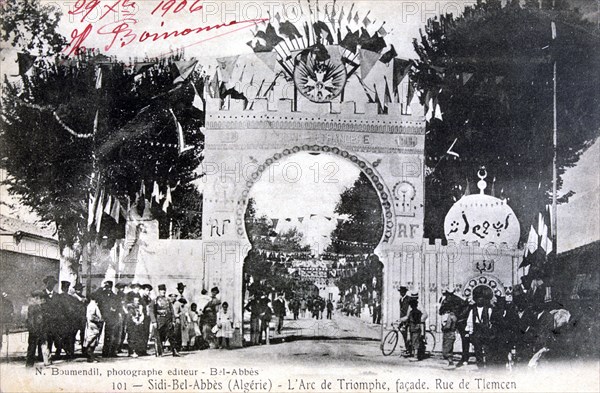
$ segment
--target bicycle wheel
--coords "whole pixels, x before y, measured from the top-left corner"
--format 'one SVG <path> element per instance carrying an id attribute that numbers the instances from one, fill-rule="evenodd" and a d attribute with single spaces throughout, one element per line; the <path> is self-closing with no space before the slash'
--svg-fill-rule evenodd
<path id="1" fill-rule="evenodd" d="M 431 353 L 435 350 L 436 343 L 436 339 L 434 334 L 430 331 L 427 331 L 425 335 L 426 348 L 426 352 Z"/>
<path id="2" fill-rule="evenodd" d="M 398 341 L 398 332 L 394 330 L 391 330 L 385 337 L 381 344 L 381 349 L 383 356 L 387 356 L 391 355 L 394 351 L 397 345 Z"/>

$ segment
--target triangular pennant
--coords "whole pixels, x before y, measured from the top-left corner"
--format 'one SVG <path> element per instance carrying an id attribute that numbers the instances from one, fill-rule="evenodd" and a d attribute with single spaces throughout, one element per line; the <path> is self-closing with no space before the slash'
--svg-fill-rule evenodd
<path id="1" fill-rule="evenodd" d="M 303 221 L 304 217 L 298 217 L 298 220 L 301 224 Z"/>
<path id="2" fill-rule="evenodd" d="M 173 84 L 179 83 L 184 81 L 191 75 L 195 68 L 198 62 L 197 60 L 193 60 L 189 61 L 176 61 L 174 62 L 179 74 L 174 80 Z"/>
<path id="3" fill-rule="evenodd" d="M 192 106 L 199 110 L 204 110 L 203 101 L 198 92 L 195 85 L 193 84 L 192 84 L 194 91 L 194 98 L 192 104 Z"/>
<path id="4" fill-rule="evenodd" d="M 275 218 L 273 218 L 271 219 L 273 226 L 273 228 L 276 229 L 279 219 Z"/>
<path id="5" fill-rule="evenodd" d="M 155 65 L 155 63 L 149 62 L 136 62 L 134 66 L 134 74 L 138 74 L 150 68 Z"/>
<path id="6" fill-rule="evenodd" d="M 240 55 L 235 55 L 237 56 L 233 56 L 222 58 L 217 59 L 218 64 L 221 71 L 222 81 L 226 83 L 230 80 L 236 63 Z"/>
<path id="7" fill-rule="evenodd" d="M 465 85 L 470 80 L 473 75 L 473 73 L 462 72 L 463 80 L 463 85 Z"/>
<path id="8" fill-rule="evenodd" d="M 274 52 L 256 52 L 255 55 L 270 69 L 274 72 L 277 64 L 277 54 Z"/>
<path id="9" fill-rule="evenodd" d="M 17 58 L 19 73 L 19 75 L 25 75 L 27 72 L 33 65 L 37 57 L 35 56 L 30 55 L 26 53 L 19 53 L 21 52 L 17 53 Z"/>
<path id="10" fill-rule="evenodd" d="M 364 81 L 367 76 L 380 57 L 379 53 L 367 50 L 360 48 L 360 56 L 361 62 L 360 60 L 361 77 Z"/>

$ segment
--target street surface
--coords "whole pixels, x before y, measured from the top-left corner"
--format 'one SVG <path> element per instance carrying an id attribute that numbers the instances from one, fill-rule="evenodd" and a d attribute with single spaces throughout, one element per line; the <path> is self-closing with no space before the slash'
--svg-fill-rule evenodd
<path id="1" fill-rule="evenodd" d="M 49 367 L 44 368 L 40 361 L 33 370 L 25 367 L 26 334 L 10 335 L 8 363 L 4 344 L 0 372 L 1 392 L 22 392 L 31 390 L 45 392 L 61 390 L 65 392 L 152 391 L 244 391 L 243 386 L 231 388 L 227 383 L 256 382 L 256 387 L 268 380 L 272 384 L 270 390 L 275 392 L 324 391 L 347 391 L 345 384 L 353 391 L 442 391 L 442 382 L 455 384 L 452 391 L 461 391 L 458 386 L 461 380 L 470 381 L 473 385 L 463 391 L 496 391 L 474 386 L 493 374 L 493 381 L 505 381 L 517 383 L 518 391 L 537 391 L 540 387 L 534 381 L 548 381 L 553 378 L 551 391 L 569 392 L 574 385 L 568 382 L 573 378 L 582 379 L 592 392 L 598 389 L 598 364 L 574 361 L 535 370 L 523 370 L 511 373 L 506 370 L 478 370 L 473 363 L 458 369 L 448 367 L 438 351 L 422 361 L 405 358 L 396 353 L 385 358 L 378 347 L 381 327 L 354 317 L 335 315 L 332 320 L 322 319 L 286 320 L 282 334 L 273 336 L 270 344 L 231 350 L 221 349 L 186 352 L 179 359 L 168 355 L 158 358 L 153 356 L 130 358 L 123 352 L 118 358 L 107 359 L 91 364 L 81 357 L 71 361 L 57 360 Z M 185 379 L 185 374 L 194 376 L 190 381 L 200 384 L 181 387 L 167 371 Z M 139 370 L 163 370 L 164 374 L 158 378 L 131 374 Z M 94 370 L 94 376 L 70 376 L 86 370 Z M 332 383 L 330 389 L 324 389 L 318 385 L 326 380 Z M 251 389 L 248 384 L 246 391 L 265 391 L 269 389 Z M 237 378 L 237 373 L 243 371 L 247 375 Z M 298 337 L 299 330 L 306 335 Z M 208 382 L 221 385 L 209 386 Z M 555 373 L 557 366 L 561 373 Z"/>

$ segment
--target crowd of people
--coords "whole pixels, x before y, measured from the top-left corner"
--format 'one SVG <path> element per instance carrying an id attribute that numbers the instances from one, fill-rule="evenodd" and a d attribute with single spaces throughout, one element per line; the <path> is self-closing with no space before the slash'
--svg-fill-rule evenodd
<path id="1" fill-rule="evenodd" d="M 168 295 L 166 285 L 160 283 L 155 294 L 152 285 L 136 283 L 126 284 L 105 280 L 100 288 L 84 297 L 82 283 L 76 283 L 71 289 L 71 283 L 65 280 L 60 283 L 61 292 L 55 290 L 57 280 L 52 276 L 47 276 L 43 281 L 45 288 L 31 292 L 27 313 L 28 341 L 26 365 L 33 366 L 37 358 L 48 365 L 52 362 L 51 352 L 55 347 L 54 358 L 58 358 L 64 350 L 66 358 L 75 357 L 75 345 L 78 340 L 81 344 L 81 352 L 89 362 L 97 362 L 96 348 L 102 340 L 102 358 L 114 358 L 124 351 L 129 357 L 148 356 L 153 346 L 154 356 L 161 356 L 167 352 L 167 343 L 172 356 L 181 356 L 180 352 L 210 348 L 229 348 L 229 341 L 234 331 L 234 321 L 227 302 L 221 302 L 218 287 L 213 287 L 210 294 L 204 289 L 196 302 L 189 302 L 185 293 L 186 284 L 178 283 L 175 292 Z"/>
<path id="2" fill-rule="evenodd" d="M 519 362 L 536 365 L 540 357 L 554 346 L 561 334 L 565 332 L 572 315 L 557 303 L 548 301 L 545 287 L 541 281 L 524 278 L 523 283 L 514 289 L 510 296 L 493 296 L 488 292 L 482 291 L 474 294 L 471 301 L 464 300 L 449 289 L 444 290 L 440 310 L 442 316 L 443 356 L 448 362 L 448 366 L 453 366 L 453 349 L 457 333 L 461 336 L 462 352 L 457 368 L 467 363 L 471 355 L 470 346 L 472 345 L 478 367 L 501 366 L 512 367 Z"/>
<path id="3" fill-rule="evenodd" d="M 330 299 L 326 300 L 319 296 L 305 296 L 301 297 L 294 297 L 289 302 L 289 307 L 294 316 L 294 320 L 301 318 L 306 318 L 323 319 L 323 313 L 326 312 L 326 318 L 331 319 L 333 314 L 334 306 Z"/>

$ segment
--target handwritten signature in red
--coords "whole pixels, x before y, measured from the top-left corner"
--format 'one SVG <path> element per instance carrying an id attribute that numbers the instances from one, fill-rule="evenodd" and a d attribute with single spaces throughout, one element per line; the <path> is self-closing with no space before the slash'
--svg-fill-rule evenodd
<path id="1" fill-rule="evenodd" d="M 130 0 L 117 0 L 114 4 L 102 8 L 99 21 L 103 20 L 110 12 L 118 12 L 120 6 L 124 15 L 131 15 L 121 20 L 103 25 L 96 29 L 92 23 L 88 23 L 82 30 L 76 28 L 71 31 L 71 40 L 65 51 L 67 55 L 77 54 L 80 50 L 85 49 L 84 43 L 92 33 L 102 36 L 107 36 L 107 43 L 103 50 L 108 51 L 115 47 L 122 48 L 135 43 L 154 42 L 192 35 L 228 27 L 239 25 L 239 27 L 222 34 L 207 39 L 211 39 L 256 25 L 269 19 L 264 18 L 252 19 L 238 21 L 234 20 L 212 25 L 189 27 L 176 30 L 157 32 L 145 30 L 140 32 L 135 30 L 138 20 L 132 17 L 137 9 L 136 3 Z M 100 6 L 100 0 L 78 0 L 75 4 L 74 9 L 68 13 L 74 15 L 81 15 L 81 23 L 95 10 Z M 162 16 L 169 12 L 177 13 L 184 9 L 188 4 L 187 0 L 166 0 L 162 0 L 150 14 L 162 12 Z M 187 10 L 191 13 L 202 10 L 201 0 L 194 1 Z M 164 21 L 159 24 L 162 29 L 165 25 Z M 197 44 L 197 42 L 188 46 Z"/>

